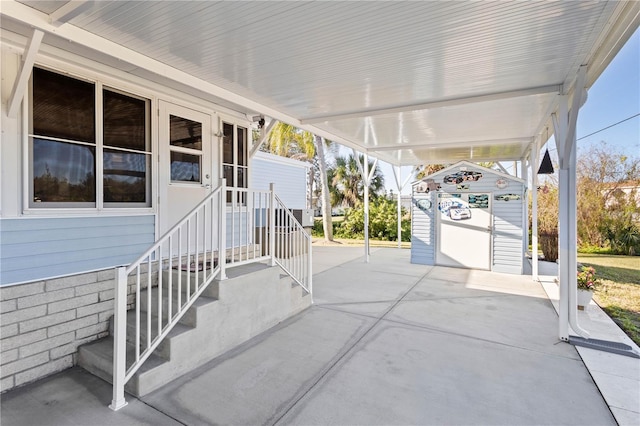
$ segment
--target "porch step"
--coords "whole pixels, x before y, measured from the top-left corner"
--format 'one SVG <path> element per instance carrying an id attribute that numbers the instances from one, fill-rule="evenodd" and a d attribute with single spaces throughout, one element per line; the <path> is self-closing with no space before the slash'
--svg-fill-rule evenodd
<path id="1" fill-rule="evenodd" d="M 282 274 L 280 268 L 257 263 L 227 269 L 227 280 L 221 281 L 214 280 L 200 298 L 196 300 L 173 329 L 126 385 L 126 390 L 134 395 L 142 396 L 183 375 L 260 333 L 309 306 L 311 302 L 308 294 L 289 277 Z M 110 337 L 79 347 L 78 365 L 111 383 L 113 364 L 113 338 Z M 135 310 L 127 312 L 127 361 L 134 358 L 135 329 Z M 141 342 L 146 342 L 148 316 L 146 312 L 148 300 L 146 290 L 142 290 L 140 327 Z M 169 297 L 166 280 L 167 274 L 176 272 L 164 271 L 162 305 L 166 312 Z M 151 316 L 151 338 L 157 335 L 157 316 Z M 152 289 L 151 304 L 156 308 L 158 303 L 157 287 Z M 177 299 L 177 288 L 170 293 L 174 304 Z M 167 322 L 166 313 L 163 316 L 163 324 Z M 187 297 L 183 291 L 182 297 Z"/>

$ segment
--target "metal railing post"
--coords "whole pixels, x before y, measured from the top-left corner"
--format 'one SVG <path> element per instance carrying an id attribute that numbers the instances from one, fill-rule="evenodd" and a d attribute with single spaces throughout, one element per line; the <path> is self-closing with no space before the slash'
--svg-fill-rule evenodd
<path id="1" fill-rule="evenodd" d="M 114 330 L 113 385 L 113 398 L 109 408 L 116 411 L 127 405 L 124 395 L 125 378 L 126 370 L 126 346 L 127 282 L 126 267 L 116 268 L 114 305 Z"/>
<path id="2" fill-rule="evenodd" d="M 218 254 L 218 261 L 220 269 L 219 274 L 219 279 L 223 280 L 227 279 L 226 272 L 226 197 L 227 193 L 226 184 L 226 179 L 223 177 L 220 181 L 220 196 L 218 224 L 219 231 Z"/>
<path id="3" fill-rule="evenodd" d="M 312 282 L 313 278 L 312 267 L 312 239 L 310 235 L 309 236 L 308 240 L 307 238 L 308 244 L 308 248 L 307 259 L 308 265 L 307 269 L 308 275 L 308 287 L 311 299 L 311 303 L 313 304 L 313 289 Z"/>
<path id="4" fill-rule="evenodd" d="M 275 192 L 274 187 L 275 187 L 274 183 L 270 183 L 269 187 L 270 195 L 270 201 L 269 224 L 269 251 L 271 256 L 270 265 L 275 267 L 276 263 L 276 245 L 275 224 L 276 220 L 275 216 L 276 212 L 275 207 L 276 203 Z"/>

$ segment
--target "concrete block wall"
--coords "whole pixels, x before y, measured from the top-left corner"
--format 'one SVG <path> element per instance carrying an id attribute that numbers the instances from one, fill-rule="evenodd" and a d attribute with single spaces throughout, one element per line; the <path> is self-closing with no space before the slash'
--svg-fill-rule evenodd
<path id="1" fill-rule="evenodd" d="M 0 391 L 3 392 L 63 370 L 76 364 L 78 346 L 108 335 L 109 319 L 113 315 L 114 301 L 114 269 L 0 288 Z"/>

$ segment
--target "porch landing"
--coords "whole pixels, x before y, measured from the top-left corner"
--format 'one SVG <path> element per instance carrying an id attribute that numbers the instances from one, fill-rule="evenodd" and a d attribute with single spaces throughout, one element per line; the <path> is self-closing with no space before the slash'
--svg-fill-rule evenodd
<path id="1" fill-rule="evenodd" d="M 575 348 L 557 340 L 557 315 L 542 286 L 526 276 L 409 264 L 409 250 L 372 249 L 371 264 L 363 264 L 361 247 L 314 247 L 314 295 L 315 305 L 176 381 L 138 400 L 128 396 L 129 405 L 116 413 L 108 409 L 112 387 L 77 367 L 2 396 L 1 424 L 310 424 L 616 424 L 615 419 Z"/>

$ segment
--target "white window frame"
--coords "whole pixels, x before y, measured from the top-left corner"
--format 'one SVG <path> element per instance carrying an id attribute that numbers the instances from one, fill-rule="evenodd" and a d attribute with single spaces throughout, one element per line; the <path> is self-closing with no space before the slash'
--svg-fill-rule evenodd
<path id="1" fill-rule="evenodd" d="M 224 165 L 233 166 L 233 176 L 236 177 L 238 168 L 243 168 L 246 170 L 245 175 L 245 186 L 241 188 L 248 188 L 250 180 L 250 165 L 249 167 L 250 160 L 249 156 L 251 132 L 250 122 L 231 118 L 227 116 L 221 116 L 219 125 L 220 137 L 220 146 L 219 150 L 220 166 L 220 178 L 224 178 Z M 225 163 L 224 160 L 224 138 L 223 134 L 224 128 L 224 124 L 232 125 L 234 130 L 233 135 L 234 142 L 233 145 L 233 164 Z M 237 131 L 238 126 L 246 129 L 245 144 L 245 165 L 243 166 L 238 165 L 238 154 Z M 232 186 L 231 182 L 226 182 L 226 186 Z"/>
<path id="2" fill-rule="evenodd" d="M 44 63 L 38 62 L 33 66 L 68 77 L 93 84 L 95 92 L 95 116 L 96 124 L 95 129 L 96 135 L 94 144 L 89 144 L 95 147 L 95 183 L 96 197 L 95 206 L 74 206 L 64 202 L 58 203 L 49 203 L 41 208 L 33 204 L 33 131 L 33 95 L 32 78 L 29 82 L 28 96 L 23 103 L 23 165 L 23 215 L 49 215 L 53 216 L 66 215 L 106 214 L 111 215 L 149 214 L 156 212 L 157 176 L 158 171 L 157 154 L 157 133 L 154 128 L 156 118 L 152 113 L 157 107 L 157 98 L 150 93 L 146 93 L 119 80 L 111 79 L 101 74 L 94 74 L 80 70 L 69 71 Z M 147 151 L 140 151 L 103 145 L 103 90 L 110 91 L 146 101 L 146 123 Z M 103 185 L 104 174 L 103 157 L 104 148 L 144 154 L 149 156 L 150 171 L 147 177 L 145 203 L 124 203 L 104 202 Z M 57 138 L 43 137 L 42 139 L 56 140 L 81 144 L 77 141 L 68 141 Z"/>
<path id="3" fill-rule="evenodd" d="M 169 185 L 201 186 L 204 184 L 203 170 L 205 165 L 204 163 L 205 159 L 204 152 L 204 146 L 201 146 L 200 150 L 197 149 L 181 147 L 172 145 L 169 139 L 169 152 L 168 159 L 169 167 L 171 167 L 171 155 L 173 152 L 195 156 L 199 157 L 199 165 L 200 175 L 198 181 L 191 181 L 175 180 L 171 179 L 171 170 L 168 171 L 169 175 Z M 184 119 L 189 119 L 184 117 L 170 113 L 169 116 L 175 116 Z M 169 123 L 169 136 L 170 138 L 171 126 Z M 204 137 L 203 142 L 204 144 Z"/>

